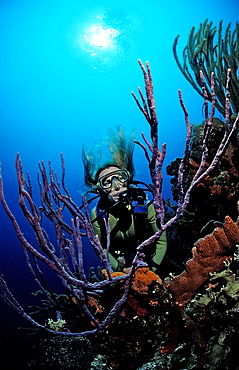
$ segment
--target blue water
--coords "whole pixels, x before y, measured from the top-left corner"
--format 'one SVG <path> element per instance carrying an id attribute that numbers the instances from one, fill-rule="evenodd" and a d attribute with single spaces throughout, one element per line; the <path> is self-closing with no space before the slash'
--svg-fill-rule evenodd
<path id="1" fill-rule="evenodd" d="M 18 202 L 18 191 L 14 166 L 15 156 L 19 151 L 23 162 L 24 168 L 30 172 L 36 198 L 37 192 L 36 174 L 38 170 L 38 162 L 51 160 L 56 171 L 60 170 L 60 152 L 64 153 L 67 172 L 66 177 L 67 186 L 74 200 L 80 203 L 80 193 L 83 185 L 83 169 L 81 161 L 81 145 L 86 140 L 90 146 L 96 145 L 105 133 L 104 129 L 121 124 L 129 130 L 137 130 L 139 140 L 141 131 L 148 135 L 149 129 L 146 121 L 136 106 L 130 92 L 137 92 L 137 85 L 143 86 L 143 78 L 136 59 L 150 62 L 153 77 L 159 122 L 159 141 L 167 143 L 167 154 L 165 164 L 182 154 L 185 137 L 185 126 L 183 114 L 178 102 L 177 89 L 181 88 L 192 123 L 202 122 L 202 100 L 181 74 L 173 58 L 172 47 L 175 36 L 180 33 L 179 49 L 184 47 L 191 27 L 197 26 L 207 18 L 216 26 L 222 18 L 225 24 L 232 22 L 233 28 L 238 18 L 238 0 L 187 1 L 135 0 L 127 1 L 93 0 L 89 2 L 72 0 L 1 0 L 1 34 L 0 38 L 1 56 L 0 108 L 1 116 L 0 158 L 4 180 L 5 194 L 10 206 L 23 228 L 23 232 L 32 240 L 32 235 L 19 209 Z M 22 251 L 9 220 L 0 206 L 1 227 L 0 232 L 0 252 L 1 268 L 13 292 L 25 307 L 32 303 L 31 292 L 37 289 L 26 266 Z M 17 326 L 26 325 L 15 312 L 0 301 L 0 327 L 2 343 L 0 349 L 3 353 L 2 358 L 7 358 L 8 340 L 8 332 L 19 338 L 26 337 L 15 330 Z M 136 148 L 134 158 L 138 181 L 149 181 L 147 163 L 140 148 Z M 164 178 L 164 198 L 170 197 L 169 180 Z M 15 347 L 11 353 L 17 353 Z"/>

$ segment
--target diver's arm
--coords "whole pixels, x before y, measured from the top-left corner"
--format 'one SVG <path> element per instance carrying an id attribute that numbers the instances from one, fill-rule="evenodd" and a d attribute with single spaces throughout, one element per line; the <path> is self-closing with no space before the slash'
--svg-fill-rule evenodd
<path id="1" fill-rule="evenodd" d="M 117 271 L 118 267 L 118 262 L 109 252 L 109 258 L 111 266 L 113 271 Z M 106 253 L 106 249 L 104 249 L 105 254 Z"/>
<path id="2" fill-rule="evenodd" d="M 94 209 L 93 207 L 92 213 L 91 211 L 90 218 L 92 223 L 93 228 L 95 235 L 97 235 L 98 236 L 100 241 L 101 241 L 101 229 L 97 219 L 96 219 L 97 217 L 96 210 L 96 206 Z M 92 222 L 94 220 L 96 221 Z"/>
<path id="3" fill-rule="evenodd" d="M 99 238 L 100 243 L 101 241 L 101 230 L 100 226 L 98 222 L 98 220 L 97 220 L 92 223 L 92 224 L 95 235 L 97 235 Z M 118 262 L 109 252 L 109 258 L 111 265 L 113 271 L 116 271 L 118 267 Z M 90 217 L 91 221 L 95 219 L 96 219 L 96 208 L 94 208 L 91 213 Z M 106 253 L 106 249 L 104 249 L 105 254 Z"/>
<path id="4" fill-rule="evenodd" d="M 163 259 L 166 252 L 167 246 L 167 242 L 166 231 L 164 231 L 159 238 L 156 243 L 156 246 L 155 253 L 153 256 L 153 261 L 156 265 L 160 265 Z M 149 227 L 150 227 L 152 231 L 152 235 L 156 233 L 158 229 L 156 222 L 156 213 L 153 204 L 150 204 L 148 208 L 148 214 L 147 219 L 148 217 Z"/>
<path id="5" fill-rule="evenodd" d="M 156 243 L 156 248 L 155 253 L 152 259 L 153 259 L 153 261 L 156 265 L 160 265 L 165 255 L 167 247 L 167 242 L 166 231 L 164 231 Z"/>

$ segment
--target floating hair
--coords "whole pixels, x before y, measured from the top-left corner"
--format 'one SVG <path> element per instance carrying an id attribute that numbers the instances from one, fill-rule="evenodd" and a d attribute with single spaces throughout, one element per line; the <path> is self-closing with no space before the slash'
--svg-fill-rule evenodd
<path id="1" fill-rule="evenodd" d="M 136 136 L 135 132 L 133 132 L 129 135 L 127 137 L 120 125 L 115 130 L 111 129 L 107 129 L 108 136 L 104 138 L 95 146 L 91 149 L 87 151 L 86 145 L 83 145 L 82 150 L 82 158 L 84 169 L 85 184 L 91 188 L 96 189 L 97 187 L 96 185 L 98 181 L 98 175 L 103 169 L 111 166 L 115 166 L 121 168 L 126 168 L 129 172 L 132 180 L 134 173 L 133 157 L 134 147 L 134 140 Z"/>

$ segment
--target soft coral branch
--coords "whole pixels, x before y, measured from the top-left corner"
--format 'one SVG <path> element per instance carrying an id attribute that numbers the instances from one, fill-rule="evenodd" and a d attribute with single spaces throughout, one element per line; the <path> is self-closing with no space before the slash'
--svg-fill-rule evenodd
<path id="1" fill-rule="evenodd" d="M 156 107 L 154 99 L 152 77 L 149 64 L 150 63 L 146 62 L 147 71 L 142 63 L 139 59 L 139 63 L 144 76 L 145 88 L 148 106 L 146 108 L 146 100 L 140 93 L 144 106 L 142 107 L 135 94 L 132 94 L 137 104 L 150 125 L 152 144 L 147 140 L 143 134 L 143 138 L 151 153 L 151 156 L 144 145 L 138 142 L 135 142 L 142 147 L 148 160 L 151 177 L 154 188 L 154 202 L 159 228 L 159 232 L 141 244 L 146 245 L 159 237 L 164 230 L 178 220 L 183 214 L 190 200 L 191 193 L 195 186 L 215 168 L 233 133 L 236 129 L 239 119 L 239 113 L 231 128 L 229 125 L 230 101 L 229 85 L 230 77 L 230 70 L 228 70 L 227 83 L 227 95 L 225 104 L 226 116 L 224 136 L 210 165 L 206 169 L 206 161 L 208 154 L 208 148 L 207 143 L 214 117 L 216 105 L 216 98 L 214 88 L 215 87 L 214 74 L 211 75 L 211 114 L 208 118 L 208 98 L 205 86 L 203 72 L 200 72 L 202 88 L 202 93 L 204 97 L 205 116 L 205 122 L 203 144 L 203 151 L 200 165 L 189 187 L 185 193 L 183 183 L 185 161 L 187 157 L 190 145 L 191 133 L 191 126 L 188 113 L 184 103 L 181 91 L 178 91 L 180 104 L 184 113 L 187 134 L 186 135 L 184 154 L 179 167 L 178 174 L 178 182 L 179 194 L 178 205 L 175 216 L 164 224 L 164 205 L 162 191 L 162 183 L 163 179 L 162 172 L 162 166 L 165 158 L 166 150 L 166 144 L 163 144 L 161 153 L 158 147 L 158 121 L 156 111 Z"/>

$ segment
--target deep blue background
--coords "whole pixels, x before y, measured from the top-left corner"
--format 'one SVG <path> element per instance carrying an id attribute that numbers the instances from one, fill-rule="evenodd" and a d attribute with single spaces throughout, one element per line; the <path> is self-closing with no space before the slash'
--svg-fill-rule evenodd
<path id="1" fill-rule="evenodd" d="M 175 63 L 172 52 L 172 44 L 177 34 L 181 35 L 179 41 L 179 50 L 184 47 L 191 27 L 197 26 L 207 18 L 213 22 L 216 27 L 222 18 L 225 25 L 231 21 L 233 26 L 238 19 L 238 0 L 187 1 L 135 0 L 127 1 L 93 0 L 89 2 L 72 0 L 1 0 L 1 57 L 0 108 L 1 116 L 0 157 L 4 181 L 6 199 L 31 242 L 33 237 L 19 209 L 18 202 L 18 190 L 14 167 L 15 155 L 19 151 L 23 162 L 24 168 L 30 172 L 36 198 L 38 194 L 36 175 L 38 171 L 38 161 L 42 160 L 46 162 L 50 159 L 56 171 L 60 169 L 60 152 L 64 153 L 67 172 L 67 186 L 74 200 L 80 203 L 80 194 L 83 184 L 81 156 L 81 146 L 84 140 L 91 146 L 96 145 L 105 134 L 104 129 L 121 124 L 129 130 L 137 129 L 139 140 L 141 130 L 148 136 L 149 130 L 146 122 L 133 101 L 130 91 L 137 91 L 137 85 L 143 86 L 142 74 L 137 62 L 138 57 L 144 62 L 149 59 L 153 76 L 159 123 L 159 141 L 167 143 L 167 154 L 165 164 L 182 154 L 185 140 L 185 127 L 183 114 L 178 102 L 177 89 L 181 88 L 192 123 L 202 121 L 202 100 L 184 78 Z M 0 261 L 1 268 L 12 290 L 25 308 L 34 302 L 29 294 L 37 289 L 26 266 L 21 247 L 8 218 L 0 207 L 1 228 L 0 233 Z M 8 337 L 13 335 L 29 346 L 33 340 L 15 329 L 22 325 L 28 326 L 17 314 L 0 301 L 1 362 L 6 358 L 9 368 L 16 363 L 20 370 L 22 350 L 19 345 L 10 348 L 8 344 L 14 341 Z M 88 40 L 92 27 L 99 27 L 116 30 L 117 34 L 111 47 L 89 45 Z M 140 148 L 135 149 L 135 162 L 137 179 L 145 181 L 149 180 L 146 160 Z M 166 199 L 170 194 L 169 180 L 164 179 L 164 195 Z M 92 263 L 91 254 L 86 261 L 87 266 Z"/>

